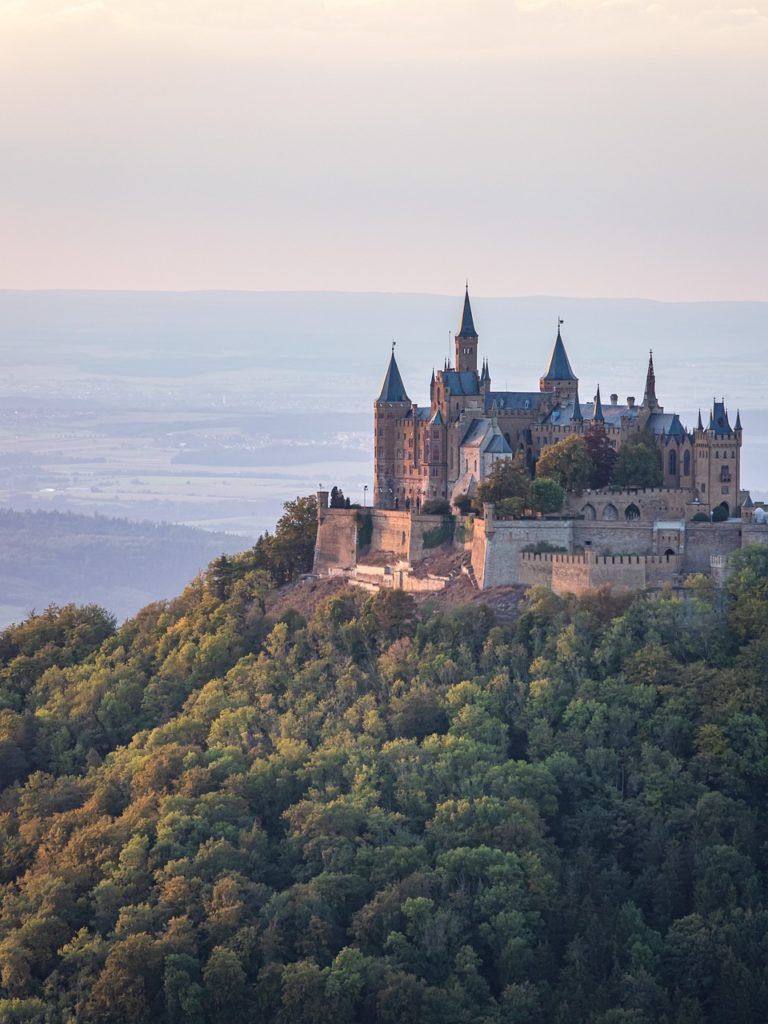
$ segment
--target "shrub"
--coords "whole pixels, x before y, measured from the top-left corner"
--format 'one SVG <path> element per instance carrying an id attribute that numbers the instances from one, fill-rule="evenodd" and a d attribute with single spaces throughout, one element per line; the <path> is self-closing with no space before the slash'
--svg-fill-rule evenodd
<path id="1" fill-rule="evenodd" d="M 693 515 L 692 520 L 694 522 L 709 522 L 709 517 L 705 512 L 699 511 Z"/>
<path id="2" fill-rule="evenodd" d="M 728 519 L 729 515 L 728 510 L 721 506 L 716 506 L 712 511 L 712 522 L 722 522 Z"/>
<path id="3" fill-rule="evenodd" d="M 448 515 L 452 512 L 449 502 L 444 499 L 430 499 L 422 504 L 420 511 L 425 515 Z"/>
<path id="4" fill-rule="evenodd" d="M 468 494 L 459 495 L 459 496 L 452 502 L 461 515 L 466 515 L 473 510 L 473 500 Z"/>
<path id="5" fill-rule="evenodd" d="M 520 518 L 524 512 L 525 506 L 525 501 L 519 497 L 510 497 L 498 501 L 495 505 L 495 514 L 497 518 L 502 519 Z"/>

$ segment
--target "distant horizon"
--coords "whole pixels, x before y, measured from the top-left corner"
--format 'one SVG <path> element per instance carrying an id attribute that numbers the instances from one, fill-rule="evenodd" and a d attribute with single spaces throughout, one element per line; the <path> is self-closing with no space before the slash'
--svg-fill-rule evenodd
<path id="1" fill-rule="evenodd" d="M 22 287 L 0 287 L 0 294 L 33 294 L 37 293 L 106 294 L 126 295 L 137 294 L 166 295 L 254 295 L 269 296 L 310 295 L 401 296 L 450 299 L 463 296 L 463 288 L 459 291 L 451 291 L 356 288 L 233 288 L 218 287 L 180 288 L 84 287 L 26 286 Z M 666 305 L 710 305 L 741 304 L 768 305 L 768 298 L 658 298 L 647 295 L 636 295 L 576 294 L 565 292 L 494 293 L 486 294 L 470 287 L 470 296 L 484 301 L 503 300 L 545 300 L 563 299 L 568 301 L 623 302 L 645 302 Z"/>

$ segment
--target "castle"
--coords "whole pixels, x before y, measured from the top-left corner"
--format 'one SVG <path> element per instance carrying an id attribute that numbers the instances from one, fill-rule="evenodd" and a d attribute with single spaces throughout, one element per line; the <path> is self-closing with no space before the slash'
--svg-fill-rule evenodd
<path id="1" fill-rule="evenodd" d="M 542 585 L 561 593 L 577 593 L 607 584 L 624 590 L 657 590 L 684 586 L 687 575 L 706 573 L 721 583 L 729 573 L 729 554 L 753 544 L 768 544 L 768 510 L 754 506 L 747 491 L 740 491 L 741 418 L 738 412 L 732 425 L 724 401 L 714 401 L 705 427 L 701 414 L 692 432 L 685 428 L 676 413 L 666 413 L 658 401 L 652 354 L 648 364 L 643 397 L 639 405 L 631 395 L 622 405 L 615 394 L 604 404 L 598 387 L 591 404 L 579 401 L 579 382 L 568 359 L 560 328 L 538 391 L 494 391 L 487 359 L 478 371 L 478 339 L 467 289 L 455 343 L 455 364 L 431 375 L 429 408 L 419 408 L 407 395 L 393 349 L 381 392 L 374 404 L 374 508 L 360 510 L 329 507 L 328 492 L 318 491 L 318 531 L 315 558 L 315 574 L 344 576 L 357 586 L 433 592 L 449 584 L 449 577 L 429 574 L 430 555 L 438 548 L 445 550 L 478 589 Z M 560 515 L 509 517 L 487 500 L 468 514 L 460 496 L 474 496 L 497 460 L 521 455 L 532 477 L 543 449 L 573 435 L 587 435 L 598 428 L 616 452 L 639 435 L 657 445 L 662 469 L 661 486 L 590 489 L 568 493 Z"/>
<path id="2" fill-rule="evenodd" d="M 675 413 L 665 413 L 657 398 L 652 352 L 649 360 L 642 403 L 631 396 L 621 405 L 615 393 L 603 404 L 598 385 L 594 400 L 586 405 L 579 399 L 579 381 L 571 366 L 559 328 L 549 363 L 536 391 L 495 391 L 487 359 L 478 371 L 479 342 L 467 287 L 455 343 L 455 364 L 432 373 L 429 407 L 421 408 L 409 400 L 393 350 L 380 395 L 374 403 L 374 505 L 385 509 L 419 510 L 425 501 L 443 499 L 451 501 L 464 494 L 472 496 L 496 460 L 522 454 L 532 476 L 542 449 L 570 435 L 583 435 L 600 423 L 615 451 L 642 431 L 653 436 L 660 451 L 664 488 L 680 490 L 706 514 L 720 504 L 729 517 L 737 513 L 740 506 L 740 456 L 743 429 L 738 411 L 733 426 L 723 402 L 714 402 L 705 428 L 700 412 L 696 429 L 688 431 Z M 594 510 L 587 501 L 586 517 Z"/>

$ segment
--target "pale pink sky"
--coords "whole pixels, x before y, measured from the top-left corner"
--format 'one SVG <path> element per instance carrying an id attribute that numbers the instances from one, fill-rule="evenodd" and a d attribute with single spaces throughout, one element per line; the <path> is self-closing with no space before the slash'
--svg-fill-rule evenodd
<path id="1" fill-rule="evenodd" d="M 663 299 L 768 299 L 768 143 L 764 124 L 768 91 L 768 1 L 677 0 L 673 2 L 509 0 L 133 0 L 66 3 L 55 0 L 0 0 L 0 288 L 305 289 L 456 292 L 467 275 L 476 295 L 644 296 Z"/>

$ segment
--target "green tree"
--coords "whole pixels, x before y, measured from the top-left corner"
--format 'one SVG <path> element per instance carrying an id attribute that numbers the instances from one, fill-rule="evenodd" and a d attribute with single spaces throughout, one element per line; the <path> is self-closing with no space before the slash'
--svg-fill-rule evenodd
<path id="1" fill-rule="evenodd" d="M 552 445 L 543 448 L 536 466 L 536 476 L 554 479 L 566 491 L 580 493 L 589 482 L 592 471 L 592 465 L 583 436 L 574 435 L 565 438 Z"/>
<path id="2" fill-rule="evenodd" d="M 593 422 L 584 436 L 587 453 L 592 464 L 592 468 L 588 482 L 589 487 L 597 489 L 606 487 L 612 481 L 616 456 L 616 452 L 609 439 L 605 426 L 599 422 Z"/>
<path id="3" fill-rule="evenodd" d="M 660 487 L 663 482 L 663 473 L 660 453 L 653 436 L 646 433 L 641 433 L 622 444 L 616 456 L 613 474 L 613 483 L 620 487 Z"/>
<path id="4" fill-rule="evenodd" d="M 529 499 L 531 506 L 534 510 L 544 514 L 561 512 L 565 499 L 565 493 L 562 487 L 556 480 L 538 475 L 530 484 Z"/>
<path id="5" fill-rule="evenodd" d="M 527 499 L 530 478 L 522 455 L 518 455 L 513 458 L 506 458 L 495 460 L 485 480 L 480 483 L 477 489 L 477 501 L 481 504 L 485 502 L 494 503 L 507 498 L 514 498 Z"/>

